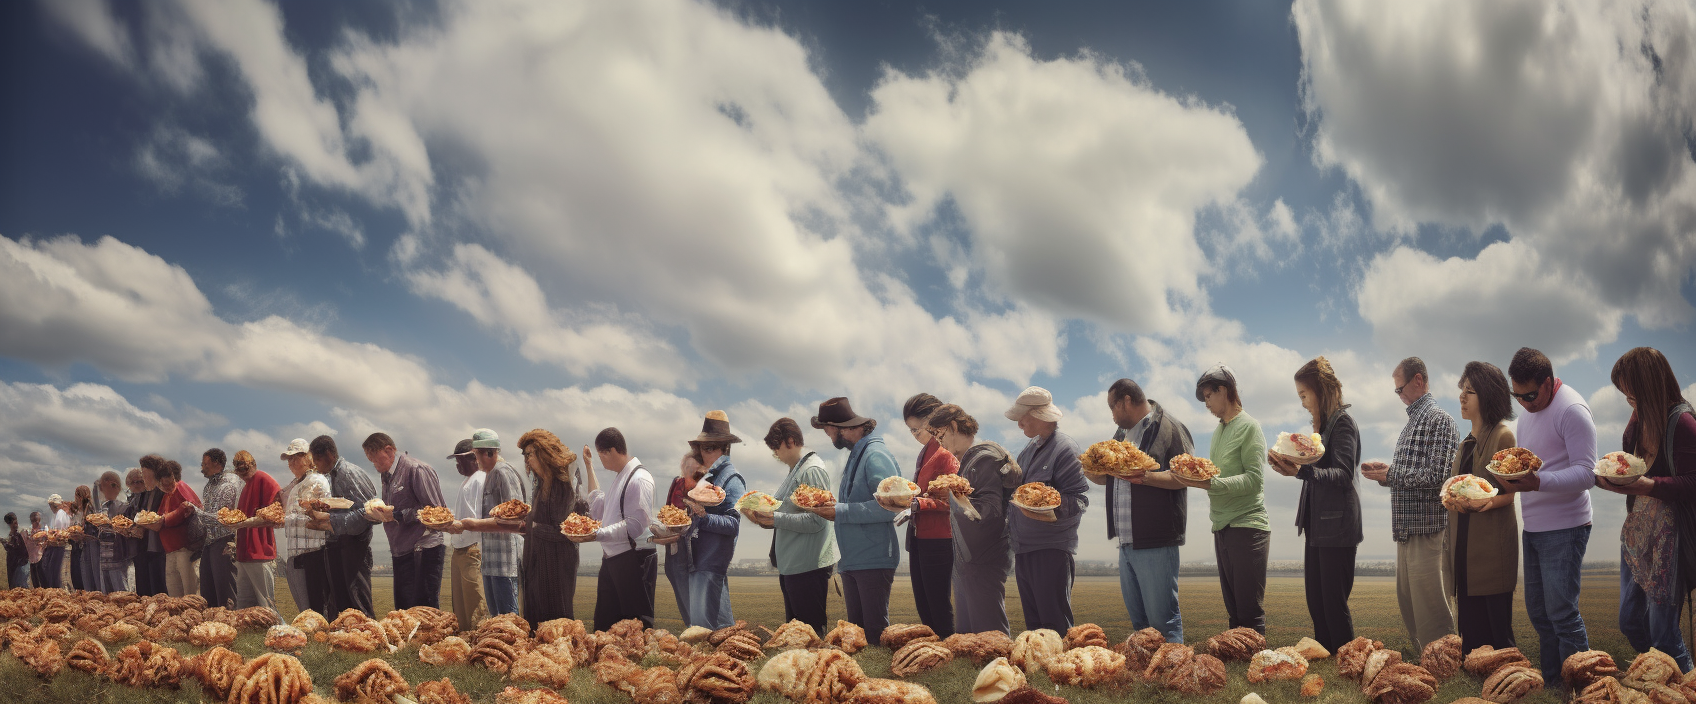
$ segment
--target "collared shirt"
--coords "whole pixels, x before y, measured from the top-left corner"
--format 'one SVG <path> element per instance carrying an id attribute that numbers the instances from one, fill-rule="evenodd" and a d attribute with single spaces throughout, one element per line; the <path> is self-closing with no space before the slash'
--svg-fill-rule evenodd
<path id="1" fill-rule="evenodd" d="M 504 532 L 480 532 L 481 556 L 481 574 L 487 576 L 517 578 L 519 561 L 523 551 L 523 535 Z M 515 499 L 527 501 L 527 491 L 516 468 L 504 460 L 500 460 L 488 471 L 484 481 L 479 518 L 488 518 L 491 510 L 504 502 Z"/>
<path id="2" fill-rule="evenodd" d="M 1114 513 L 1115 525 L 1119 527 L 1117 539 L 1121 546 L 1132 544 L 1132 493 L 1131 488 L 1134 484 L 1119 477 L 1110 477 L 1108 481 L 1121 482 L 1116 488 L 1111 509 Z M 1119 441 L 1128 441 L 1140 445 L 1140 441 L 1148 429 L 1155 414 L 1151 409 L 1145 416 L 1129 429 L 1120 428 L 1113 438 Z"/>
<path id="3" fill-rule="evenodd" d="M 299 503 L 301 500 L 326 499 L 330 497 L 330 487 L 328 478 L 313 470 L 294 480 L 284 491 L 285 497 L 284 504 L 285 508 L 284 533 L 288 558 L 322 549 L 328 536 L 325 531 L 306 528 L 309 517 Z"/>
<path id="4" fill-rule="evenodd" d="M 1441 505 L 1440 488 L 1448 478 L 1458 443 L 1457 428 L 1454 419 L 1436 405 L 1432 394 L 1427 393 L 1406 407 L 1408 421 L 1401 432 L 1383 485 L 1391 489 L 1392 535 L 1394 542 L 1406 542 L 1410 537 L 1440 532 L 1448 526 L 1448 510 Z"/>
<path id="5" fill-rule="evenodd" d="M 654 488 L 652 476 L 633 456 L 619 472 L 612 485 L 612 490 L 617 493 L 617 499 L 609 501 L 607 492 L 598 489 L 590 494 L 590 517 L 602 522 L 602 527 L 596 532 L 596 540 L 600 543 L 604 557 L 611 557 L 640 547 L 640 542 L 646 537 L 655 510 L 651 508 Z"/>
<path id="6" fill-rule="evenodd" d="M 440 485 L 436 472 L 427 464 L 407 454 L 402 454 L 396 458 L 390 471 L 381 474 L 383 502 L 394 507 L 394 520 L 383 524 L 390 546 L 391 554 L 396 556 L 408 554 L 416 550 L 436 547 L 442 544 L 442 533 L 428 530 L 416 518 L 417 511 L 424 506 L 439 506 L 443 504 Z"/>
<path id="7" fill-rule="evenodd" d="M 365 471 L 343 458 L 338 458 L 337 462 L 325 474 L 329 480 L 332 497 L 352 500 L 352 507 L 347 509 L 333 509 L 329 511 L 331 528 L 328 540 L 333 542 L 342 538 L 368 535 L 372 525 L 364 516 L 363 505 L 378 494 Z"/>
<path id="8" fill-rule="evenodd" d="M 52 530 L 64 530 L 69 528 L 73 521 L 69 513 L 61 509 L 55 511 L 47 527 Z"/>
<path id="9" fill-rule="evenodd" d="M 216 515 L 220 509 L 237 507 L 244 484 L 232 471 L 226 470 L 208 479 L 201 497 L 204 505 L 197 513 L 196 518 L 205 529 L 207 542 L 220 540 L 234 535 L 234 531 L 221 523 Z"/>
<path id="10" fill-rule="evenodd" d="M 478 517 L 482 515 L 480 507 L 483 488 L 486 478 L 486 473 L 480 470 L 464 478 L 454 506 L 454 515 L 461 518 L 470 517 Z M 480 534 L 468 531 L 453 535 L 450 539 L 451 547 L 456 550 L 465 549 L 479 544 Z"/>
<path id="11" fill-rule="evenodd" d="M 34 539 L 33 535 L 35 531 L 45 529 L 45 527 L 38 528 L 33 526 L 31 528 L 19 530 L 23 535 L 23 540 L 29 555 L 29 562 L 32 564 L 38 563 L 42 556 L 43 547 L 41 543 Z"/>

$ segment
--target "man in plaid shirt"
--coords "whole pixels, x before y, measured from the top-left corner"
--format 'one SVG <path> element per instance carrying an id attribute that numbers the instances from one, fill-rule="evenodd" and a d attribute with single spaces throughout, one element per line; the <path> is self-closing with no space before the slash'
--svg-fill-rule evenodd
<path id="1" fill-rule="evenodd" d="M 1392 462 L 1363 462 L 1361 475 L 1391 489 L 1392 507 L 1392 536 L 1397 545 L 1397 590 L 1400 609 L 1406 629 L 1417 650 L 1454 631 L 1454 618 L 1449 606 L 1446 547 L 1448 512 L 1441 504 L 1439 493 L 1450 472 L 1458 441 L 1454 419 L 1438 407 L 1429 391 L 1426 365 L 1419 357 L 1410 357 L 1400 362 L 1391 375 L 1397 394 L 1407 406 L 1408 421 L 1400 434 Z"/>
<path id="2" fill-rule="evenodd" d="M 490 616 L 517 612 L 519 560 L 523 552 L 523 521 L 489 518 L 490 511 L 502 503 L 515 499 L 528 502 L 527 482 L 517 469 L 500 455 L 500 441 L 494 430 L 477 429 L 472 436 L 472 451 L 479 466 L 486 474 L 482 491 L 480 517 L 459 519 L 443 530 L 456 534 L 467 531 L 480 532 L 481 567 L 486 605 Z"/>
<path id="3" fill-rule="evenodd" d="M 203 506 L 196 510 L 194 520 L 200 521 L 206 532 L 206 541 L 200 562 L 200 593 L 210 606 L 232 606 L 236 596 L 234 545 L 235 532 L 218 519 L 219 509 L 237 507 L 244 482 L 227 469 L 227 456 L 222 449 L 214 447 L 202 453 L 201 470 L 207 481 L 201 494 Z"/>

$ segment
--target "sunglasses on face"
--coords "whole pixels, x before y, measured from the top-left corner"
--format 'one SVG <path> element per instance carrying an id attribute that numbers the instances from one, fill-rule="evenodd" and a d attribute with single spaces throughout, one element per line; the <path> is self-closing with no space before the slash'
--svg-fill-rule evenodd
<path id="1" fill-rule="evenodd" d="M 1510 393 L 1511 396 L 1527 404 L 1535 403 L 1539 395 L 1539 391 L 1534 390 L 1523 394 Z"/>
<path id="2" fill-rule="evenodd" d="M 1400 386 L 1395 387 L 1395 392 L 1398 396 L 1402 394 L 1404 389 L 1410 384 L 1405 383 Z"/>

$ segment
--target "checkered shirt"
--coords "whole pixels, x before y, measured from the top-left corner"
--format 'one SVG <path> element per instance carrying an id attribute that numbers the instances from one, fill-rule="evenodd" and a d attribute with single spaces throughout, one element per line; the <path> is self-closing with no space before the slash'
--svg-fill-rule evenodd
<path id="1" fill-rule="evenodd" d="M 206 530 L 208 542 L 217 541 L 234 535 L 234 531 L 221 523 L 216 515 L 221 508 L 237 508 L 244 483 L 232 471 L 224 471 L 208 480 L 201 496 L 204 504 L 196 513 L 196 518 Z"/>
<path id="2" fill-rule="evenodd" d="M 523 537 L 519 534 L 499 532 L 486 532 L 481 534 L 481 573 L 485 576 L 507 577 L 518 578 L 518 567 L 523 548 Z M 509 463 L 502 460 L 486 473 L 480 518 L 488 518 L 490 510 L 508 500 L 517 499 L 529 501 L 518 471 Z"/>
<path id="3" fill-rule="evenodd" d="M 290 484 L 284 491 L 284 504 L 285 508 L 284 533 L 287 551 L 286 556 L 290 558 L 320 549 L 324 546 L 327 535 L 325 531 L 305 528 L 309 518 L 298 502 L 304 499 L 330 499 L 330 487 L 328 479 L 323 475 L 316 472 L 309 472 Z"/>
<path id="4" fill-rule="evenodd" d="M 1458 442 L 1456 424 L 1453 418 L 1436 405 L 1432 395 L 1428 393 L 1407 407 L 1408 421 L 1401 432 L 1384 484 L 1390 487 L 1392 502 L 1392 537 L 1397 542 L 1406 542 L 1410 536 L 1430 534 L 1445 530 L 1449 512 L 1441 505 L 1440 488 L 1449 475 Z"/>

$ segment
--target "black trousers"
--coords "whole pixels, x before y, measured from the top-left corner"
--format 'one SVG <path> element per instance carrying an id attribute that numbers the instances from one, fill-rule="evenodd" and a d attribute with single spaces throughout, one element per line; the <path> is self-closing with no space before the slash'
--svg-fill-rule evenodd
<path id="1" fill-rule="evenodd" d="M 31 563 L 29 569 L 31 585 L 34 588 L 43 588 L 45 585 L 44 581 L 45 575 L 41 562 L 39 561 Z"/>
<path id="2" fill-rule="evenodd" d="M 325 545 L 330 589 L 329 612 L 324 613 L 328 619 L 345 609 L 353 608 L 375 617 L 372 595 L 371 572 L 373 561 L 370 545 L 371 537 L 369 530 L 362 535 L 342 537 Z"/>
<path id="3" fill-rule="evenodd" d="M 888 568 L 842 571 L 841 578 L 847 620 L 865 629 L 869 643 L 875 644 L 880 642 L 882 632 L 889 626 L 888 605 L 895 569 Z"/>
<path id="4" fill-rule="evenodd" d="M 82 590 L 87 589 L 83 583 L 83 579 L 82 548 L 78 544 L 74 544 L 69 548 L 71 561 L 71 584 L 73 590 Z M 93 590 L 98 592 L 98 587 Z"/>
<path id="5" fill-rule="evenodd" d="M 165 552 L 152 552 L 143 550 L 136 554 L 133 561 L 135 568 L 135 593 L 141 596 L 149 596 L 166 593 L 165 576 Z"/>
<path id="6" fill-rule="evenodd" d="M 1070 601 L 1075 572 L 1075 560 L 1071 553 L 1057 549 L 1044 549 L 1016 554 L 1014 570 L 1024 618 L 1027 630 L 1048 629 L 1064 634 L 1073 626 L 1073 616 Z"/>
<path id="7" fill-rule="evenodd" d="M 1228 628 L 1247 627 L 1265 634 L 1264 599 L 1271 532 L 1254 528 L 1228 527 L 1213 533 L 1222 594 L 1228 617 Z"/>
<path id="8" fill-rule="evenodd" d="M 655 590 L 658 568 L 657 554 L 655 549 L 637 549 L 603 559 L 598 575 L 597 596 L 594 619 L 594 630 L 603 632 L 619 621 L 635 618 L 640 620 L 645 627 L 652 628 L 654 620 Z"/>
<path id="9" fill-rule="evenodd" d="M 1314 627 L 1315 639 L 1328 650 L 1336 652 L 1339 647 L 1354 639 L 1351 613 L 1348 602 L 1354 581 L 1354 564 L 1357 547 L 1315 547 L 1310 544 L 1304 548 L 1304 570 L 1306 601 Z"/>
<path id="10" fill-rule="evenodd" d="M 908 542 L 910 576 L 917 612 L 922 624 L 928 626 L 942 639 L 954 633 L 954 617 L 952 601 L 953 540 L 948 538 L 940 539 L 928 539 L 910 538 Z"/>
<path id="11" fill-rule="evenodd" d="M 43 585 L 50 588 L 64 588 L 62 571 L 66 548 L 62 547 L 49 547 L 43 549 L 40 561 L 43 574 Z"/>
<path id="12" fill-rule="evenodd" d="M 235 557 L 224 553 L 225 546 L 233 544 L 236 536 L 232 535 L 222 539 L 210 541 L 203 547 L 200 562 L 200 593 L 210 606 L 227 606 L 226 602 L 233 602 L 236 597 L 235 578 Z"/>
<path id="13" fill-rule="evenodd" d="M 440 608 L 440 587 L 442 580 L 446 550 L 445 544 L 393 556 L 395 610 L 420 606 Z"/>
<path id="14" fill-rule="evenodd" d="M 307 590 L 308 607 L 329 619 L 335 617 L 336 612 L 331 611 L 330 598 L 331 593 L 327 549 L 321 549 L 301 554 L 292 559 L 295 565 L 302 570 Z"/>
<path id="15" fill-rule="evenodd" d="M 780 590 L 783 595 L 786 621 L 797 619 L 813 627 L 817 633 L 823 634 L 829 631 L 824 627 L 828 617 L 827 606 L 828 589 L 834 565 L 791 575 L 779 575 Z"/>

